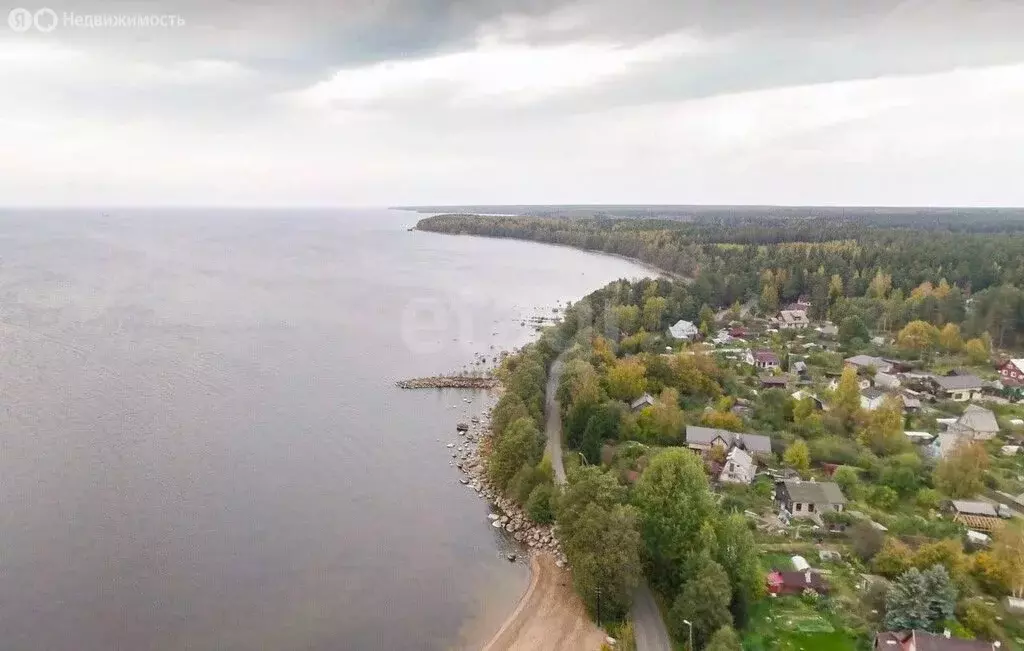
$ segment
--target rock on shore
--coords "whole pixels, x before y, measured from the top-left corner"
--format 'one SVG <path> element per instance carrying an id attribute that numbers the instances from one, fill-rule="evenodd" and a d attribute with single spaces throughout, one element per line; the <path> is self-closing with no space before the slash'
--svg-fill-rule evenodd
<path id="1" fill-rule="evenodd" d="M 532 551 L 548 551 L 555 555 L 557 567 L 565 567 L 567 562 L 551 525 L 538 525 L 532 522 L 518 505 L 501 495 L 489 485 L 486 474 L 486 462 L 480 455 L 480 443 L 490 435 L 490 419 L 489 414 L 477 422 L 473 422 L 465 435 L 465 443 L 455 465 L 465 476 L 461 481 L 469 479 L 467 485 L 493 505 L 496 511 L 488 516 L 493 526 L 502 528 L 516 541 Z"/>

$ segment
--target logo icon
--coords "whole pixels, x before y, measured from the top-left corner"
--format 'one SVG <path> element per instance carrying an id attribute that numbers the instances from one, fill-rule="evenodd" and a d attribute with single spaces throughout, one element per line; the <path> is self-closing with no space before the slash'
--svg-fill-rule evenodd
<path id="1" fill-rule="evenodd" d="M 45 7 L 35 12 L 33 20 L 34 24 L 37 30 L 44 33 L 52 32 L 57 26 L 58 18 L 56 12 L 49 8 Z"/>
<path id="2" fill-rule="evenodd" d="M 24 8 L 13 8 L 8 15 L 8 25 L 14 31 L 20 33 L 28 32 L 34 25 L 34 18 L 32 12 Z"/>

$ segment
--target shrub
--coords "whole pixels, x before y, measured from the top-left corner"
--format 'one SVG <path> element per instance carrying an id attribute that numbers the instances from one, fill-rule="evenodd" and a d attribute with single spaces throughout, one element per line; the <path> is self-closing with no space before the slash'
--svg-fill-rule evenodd
<path id="1" fill-rule="evenodd" d="M 530 519 L 539 524 L 548 524 L 554 521 L 554 516 L 552 502 L 554 493 L 552 485 L 547 483 L 541 483 L 536 486 L 530 494 L 525 506 L 526 512 Z"/>

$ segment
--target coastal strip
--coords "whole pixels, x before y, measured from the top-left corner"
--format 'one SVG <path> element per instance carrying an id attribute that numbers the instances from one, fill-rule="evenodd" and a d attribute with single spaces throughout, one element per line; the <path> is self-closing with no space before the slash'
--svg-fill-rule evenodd
<path id="1" fill-rule="evenodd" d="M 396 386 L 403 389 L 434 389 L 445 388 L 490 390 L 498 387 L 499 383 L 498 379 L 492 376 L 469 376 L 455 375 L 453 376 L 434 376 L 397 381 Z"/>

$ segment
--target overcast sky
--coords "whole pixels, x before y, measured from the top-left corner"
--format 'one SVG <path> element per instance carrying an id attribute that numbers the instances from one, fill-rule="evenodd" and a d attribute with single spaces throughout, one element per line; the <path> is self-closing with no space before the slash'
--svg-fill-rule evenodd
<path id="1" fill-rule="evenodd" d="M 122 2 L 48 3 L 61 18 L 53 32 L 16 32 L 0 22 L 0 205 L 378 205 L 448 203 L 716 203 L 1024 206 L 1024 0 L 379 0 Z M 86 15 L 176 14 L 184 25 L 90 28 L 64 24 L 65 12 Z M 21 0 L 21 6 L 36 11 L 45 5 Z"/>

